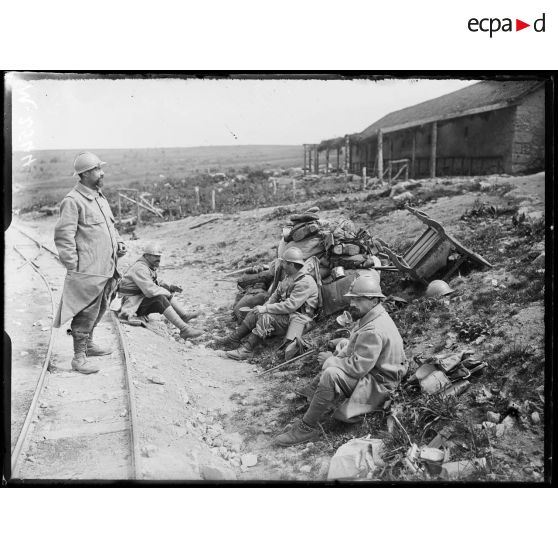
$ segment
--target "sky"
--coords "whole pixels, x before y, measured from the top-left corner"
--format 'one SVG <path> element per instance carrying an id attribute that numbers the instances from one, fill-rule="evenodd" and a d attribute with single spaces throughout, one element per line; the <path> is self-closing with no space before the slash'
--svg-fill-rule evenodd
<path id="1" fill-rule="evenodd" d="M 388 113 L 459 89 L 475 82 L 456 80 L 413 80 L 393 79 L 378 81 L 360 79 L 348 80 L 253 79 L 245 80 L 219 79 L 68 79 L 22 80 L 20 74 L 10 74 L 7 80 L 12 92 L 12 146 L 13 150 L 173 147 L 187 147 L 221 145 L 298 145 L 358 132 Z"/>

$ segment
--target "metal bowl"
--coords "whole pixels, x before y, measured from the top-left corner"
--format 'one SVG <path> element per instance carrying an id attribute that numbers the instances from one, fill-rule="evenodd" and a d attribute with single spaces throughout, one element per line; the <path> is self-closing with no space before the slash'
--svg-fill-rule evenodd
<path id="1" fill-rule="evenodd" d="M 333 280 L 335 281 L 343 277 L 345 277 L 345 272 L 344 267 L 340 266 L 337 266 L 332 269 L 331 270 L 330 274 Z"/>

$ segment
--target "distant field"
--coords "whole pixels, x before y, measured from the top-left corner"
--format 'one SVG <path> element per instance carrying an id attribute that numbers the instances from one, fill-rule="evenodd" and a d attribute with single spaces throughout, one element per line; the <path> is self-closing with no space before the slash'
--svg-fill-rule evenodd
<path id="1" fill-rule="evenodd" d="M 105 183 L 107 188 L 124 187 L 133 182 L 139 182 L 141 187 L 165 180 L 177 181 L 200 172 L 234 170 L 238 172 L 247 167 L 253 169 L 302 167 L 302 146 L 255 146 L 222 146 L 179 148 L 121 149 L 92 150 L 109 164 L 105 169 L 106 176 Z M 28 167 L 22 167 L 21 158 L 25 153 L 15 152 L 12 157 L 12 204 L 14 208 L 23 209 L 34 208 L 58 202 L 73 185 L 75 180 L 72 176 L 73 161 L 79 150 L 45 150 L 33 152 L 34 162 Z"/>

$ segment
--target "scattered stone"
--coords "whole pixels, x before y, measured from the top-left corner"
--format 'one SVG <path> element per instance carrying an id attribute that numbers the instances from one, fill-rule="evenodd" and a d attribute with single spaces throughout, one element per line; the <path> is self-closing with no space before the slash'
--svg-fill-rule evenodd
<path id="1" fill-rule="evenodd" d="M 488 421 L 492 422 L 493 423 L 499 423 L 501 418 L 501 416 L 499 413 L 491 412 L 493 411 L 488 411 L 486 415 Z"/>
<path id="2" fill-rule="evenodd" d="M 539 424 L 541 421 L 539 413 L 535 411 L 531 415 L 531 420 L 533 424 Z"/>
<path id="3" fill-rule="evenodd" d="M 233 457 L 230 462 L 233 466 L 238 467 L 242 466 L 241 465 L 241 460 L 237 457 Z"/>
<path id="4" fill-rule="evenodd" d="M 241 451 L 243 440 L 241 435 L 237 432 L 229 434 L 223 436 L 224 445 L 237 453 Z"/>
<path id="5" fill-rule="evenodd" d="M 538 268 L 540 267 L 544 267 L 545 265 L 545 252 L 543 251 L 533 260 L 532 265 L 533 265 Z"/>
<path id="6" fill-rule="evenodd" d="M 310 465 L 304 465 L 300 467 L 300 472 L 306 473 L 310 473 L 312 469 L 312 466 Z"/>
<path id="7" fill-rule="evenodd" d="M 236 480 L 236 475 L 233 470 L 226 466 L 220 466 L 204 464 L 200 466 L 200 474 L 203 480 L 219 481 L 220 480 Z"/>
<path id="8" fill-rule="evenodd" d="M 86 417 L 82 420 L 88 423 L 93 423 L 98 422 L 97 419 L 96 419 L 92 417 Z"/>
<path id="9" fill-rule="evenodd" d="M 21 351 L 20 354 L 20 356 L 26 356 L 30 353 L 27 351 Z"/>
<path id="10" fill-rule="evenodd" d="M 256 465 L 258 461 L 258 457 L 254 454 L 245 454 L 241 456 L 241 465 L 244 467 L 251 467 Z"/>
<path id="11" fill-rule="evenodd" d="M 284 398 L 287 401 L 293 401 L 297 399 L 297 394 L 293 392 L 292 392 L 285 395 Z"/>
<path id="12" fill-rule="evenodd" d="M 144 457 L 151 457 L 157 452 L 157 448 L 154 444 L 150 444 L 143 446 L 141 449 L 141 455 Z"/>
<path id="13" fill-rule="evenodd" d="M 485 457 L 471 460 L 464 460 L 453 462 L 443 464 L 440 476 L 445 480 L 461 480 L 479 470 L 486 470 L 487 465 Z"/>
<path id="14" fill-rule="evenodd" d="M 496 427 L 498 424 L 494 422 L 488 421 L 484 421 L 480 426 L 485 429 L 488 430 Z M 476 424 L 475 426 L 477 426 Z"/>
<path id="15" fill-rule="evenodd" d="M 126 417 L 128 413 L 126 409 L 124 409 L 124 410 L 120 412 L 119 416 L 122 417 Z"/>
<path id="16" fill-rule="evenodd" d="M 480 345 L 486 338 L 486 336 L 484 335 L 482 335 L 478 337 L 472 342 L 475 345 Z"/>

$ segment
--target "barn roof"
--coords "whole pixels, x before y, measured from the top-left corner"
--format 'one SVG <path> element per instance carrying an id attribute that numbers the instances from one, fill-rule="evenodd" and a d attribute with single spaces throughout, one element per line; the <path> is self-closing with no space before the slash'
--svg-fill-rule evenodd
<path id="1" fill-rule="evenodd" d="M 344 137 L 336 137 L 338 138 L 329 139 L 321 141 L 318 146 L 318 151 L 323 151 L 329 149 L 334 149 L 340 147 L 344 145 L 345 141 Z"/>
<path id="2" fill-rule="evenodd" d="M 540 81 L 482 81 L 451 93 L 390 113 L 372 124 L 358 135 L 357 141 L 363 141 L 376 136 L 379 129 L 385 129 L 388 133 L 391 126 L 401 129 L 431 122 L 497 109 L 516 104 L 521 98 L 544 84 Z"/>

